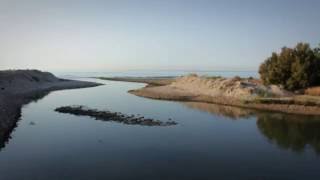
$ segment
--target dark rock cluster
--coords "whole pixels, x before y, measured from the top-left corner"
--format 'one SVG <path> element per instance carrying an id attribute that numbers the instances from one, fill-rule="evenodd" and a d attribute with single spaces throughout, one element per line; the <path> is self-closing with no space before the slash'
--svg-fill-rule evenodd
<path id="1" fill-rule="evenodd" d="M 170 120 L 165 122 L 157 120 L 146 118 L 140 116 L 130 115 L 126 115 L 119 112 L 101 111 L 100 111 L 96 109 L 91 109 L 84 106 L 64 106 L 55 109 L 56 112 L 71 114 L 79 116 L 89 116 L 95 118 L 96 120 L 109 121 L 113 121 L 125 124 L 132 125 L 153 126 L 168 126 L 175 125 L 178 124 L 170 119 Z"/>

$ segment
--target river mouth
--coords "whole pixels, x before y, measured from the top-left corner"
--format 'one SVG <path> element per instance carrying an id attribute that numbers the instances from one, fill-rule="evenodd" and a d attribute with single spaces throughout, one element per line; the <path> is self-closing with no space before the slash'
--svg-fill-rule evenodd
<path id="1" fill-rule="evenodd" d="M 128 90 L 143 87 L 145 84 L 94 80 L 90 81 L 102 82 L 107 85 L 91 88 L 60 91 L 51 93 L 39 101 L 28 104 L 22 110 L 22 116 L 6 145 L 0 150 L 0 179 L 10 180 L 21 179 L 145 179 L 313 179 L 320 176 L 320 118 L 315 116 L 303 116 L 255 111 L 244 109 L 198 103 L 184 103 L 154 100 L 138 97 L 127 93 Z M 72 116 L 55 112 L 54 108 L 71 104 L 82 104 L 92 108 L 103 109 L 129 114 L 138 114 L 151 118 L 162 120 L 174 119 L 178 124 L 169 128 L 133 126 L 111 122 L 96 121 L 86 117 Z"/>

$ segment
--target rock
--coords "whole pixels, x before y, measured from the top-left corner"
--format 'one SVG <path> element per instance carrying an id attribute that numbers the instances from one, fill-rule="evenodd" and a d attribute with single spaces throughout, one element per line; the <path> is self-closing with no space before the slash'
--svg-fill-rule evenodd
<path id="1" fill-rule="evenodd" d="M 113 121 L 122 123 L 126 124 L 135 125 L 156 126 L 167 126 L 176 125 L 177 123 L 172 121 L 168 122 L 163 122 L 158 120 L 150 119 L 146 119 L 143 117 L 139 117 L 137 118 L 133 115 L 128 116 L 120 113 L 115 113 L 108 111 L 99 111 L 95 109 L 90 109 L 83 106 L 65 106 L 54 109 L 58 112 L 70 114 L 81 116 L 89 116 L 95 118 L 96 120 L 107 121 Z"/>

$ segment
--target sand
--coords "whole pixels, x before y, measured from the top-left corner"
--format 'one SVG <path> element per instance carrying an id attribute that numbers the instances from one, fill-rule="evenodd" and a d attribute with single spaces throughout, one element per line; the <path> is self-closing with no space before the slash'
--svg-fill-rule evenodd
<path id="1" fill-rule="evenodd" d="M 312 106 L 310 103 L 299 100 L 300 96 L 297 96 L 274 85 L 269 86 L 265 86 L 259 83 L 253 82 L 247 79 L 245 80 L 238 78 L 208 78 L 192 75 L 178 78 L 173 82 L 169 84 L 161 86 L 155 86 L 149 87 L 147 86 L 143 88 L 135 90 L 131 90 L 128 92 L 138 96 L 156 99 L 193 102 L 201 102 L 240 107 L 262 110 L 269 111 L 273 111 L 293 114 L 316 115 L 320 115 L 320 108 L 319 104 L 312 102 Z"/>

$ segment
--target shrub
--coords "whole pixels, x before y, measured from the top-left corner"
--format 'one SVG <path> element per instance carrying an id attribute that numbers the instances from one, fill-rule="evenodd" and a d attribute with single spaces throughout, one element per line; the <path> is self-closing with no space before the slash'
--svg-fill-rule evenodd
<path id="1" fill-rule="evenodd" d="M 290 48 L 284 47 L 279 54 L 275 53 L 264 62 L 260 65 L 259 72 L 261 79 L 265 85 L 275 84 L 282 85 L 286 89 L 291 90 L 295 90 L 318 85 L 320 84 L 320 49 L 318 48 L 312 49 L 309 44 L 305 43 L 298 43 L 294 49 Z"/>
<path id="2" fill-rule="evenodd" d="M 222 78 L 221 76 L 203 76 L 207 79 L 209 79 L 214 80 Z"/>
<path id="3" fill-rule="evenodd" d="M 320 58 L 320 43 L 319 45 L 316 49 L 315 47 L 315 50 L 314 50 L 317 57 Z"/>
<path id="4" fill-rule="evenodd" d="M 237 81 L 241 81 L 242 80 L 240 76 L 236 76 L 232 78 L 234 79 L 232 80 Z"/>

